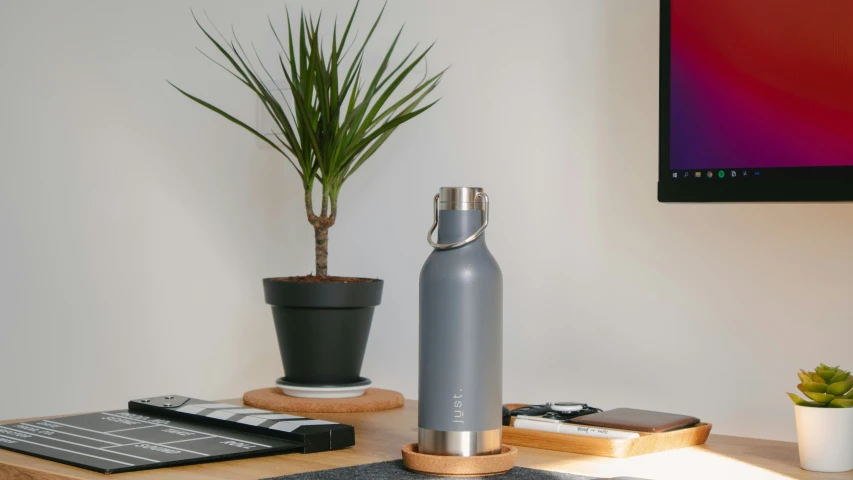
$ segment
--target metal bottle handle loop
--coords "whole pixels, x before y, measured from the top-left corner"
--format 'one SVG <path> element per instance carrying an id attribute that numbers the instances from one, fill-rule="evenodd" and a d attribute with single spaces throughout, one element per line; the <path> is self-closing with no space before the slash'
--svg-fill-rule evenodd
<path id="1" fill-rule="evenodd" d="M 433 241 L 433 235 L 435 231 L 439 226 L 439 193 L 434 196 L 434 221 L 432 226 L 428 233 L 428 243 L 434 248 L 440 250 L 444 250 L 456 248 L 470 244 L 479 238 L 485 231 L 489 223 L 489 200 L 487 195 L 483 192 L 479 192 L 476 197 L 482 197 L 484 202 L 483 219 L 483 224 L 475 233 L 468 237 L 457 242 L 446 244 L 440 244 Z"/>

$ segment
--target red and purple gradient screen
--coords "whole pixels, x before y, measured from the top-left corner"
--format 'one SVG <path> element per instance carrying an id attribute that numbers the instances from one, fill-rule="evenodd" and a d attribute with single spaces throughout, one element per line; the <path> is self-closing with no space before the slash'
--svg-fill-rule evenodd
<path id="1" fill-rule="evenodd" d="M 853 0 L 671 0 L 671 145 L 670 168 L 674 170 L 734 168 L 853 166 Z"/>

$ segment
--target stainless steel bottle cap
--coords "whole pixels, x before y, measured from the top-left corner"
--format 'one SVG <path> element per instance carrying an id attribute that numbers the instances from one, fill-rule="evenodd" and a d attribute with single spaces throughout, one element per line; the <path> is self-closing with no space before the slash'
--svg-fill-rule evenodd
<path id="1" fill-rule="evenodd" d="M 470 187 L 441 187 L 439 191 L 439 210 L 484 210 L 484 191 L 482 188 Z"/>
<path id="2" fill-rule="evenodd" d="M 428 243 L 434 248 L 441 250 L 453 249 L 467 245 L 478 239 L 484 232 L 489 224 L 489 200 L 482 188 L 468 187 L 441 187 L 439 193 L 433 197 L 433 205 L 434 215 L 433 224 L 427 235 Z M 452 210 L 481 211 L 483 222 L 479 229 L 467 238 L 453 243 L 443 244 L 438 243 L 433 240 L 433 235 L 439 225 L 440 216 L 439 210 Z"/>

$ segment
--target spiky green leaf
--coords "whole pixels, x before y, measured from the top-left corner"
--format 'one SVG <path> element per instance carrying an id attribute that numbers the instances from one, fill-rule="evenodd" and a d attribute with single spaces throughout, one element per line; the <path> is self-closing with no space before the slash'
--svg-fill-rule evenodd
<path id="1" fill-rule="evenodd" d="M 816 402 L 822 404 L 828 404 L 836 398 L 832 395 L 827 394 L 823 393 L 813 392 L 806 391 L 805 395 Z"/>
<path id="2" fill-rule="evenodd" d="M 796 395 L 791 393 L 786 393 L 796 405 L 804 406 L 809 407 L 821 407 L 824 406 L 816 403 L 810 402 Z"/>
<path id="3" fill-rule="evenodd" d="M 833 408 L 849 408 L 853 407 L 853 399 L 845 399 L 837 398 L 830 402 L 829 406 Z"/>
<path id="4" fill-rule="evenodd" d="M 833 383 L 827 387 L 826 393 L 836 396 L 842 396 L 849 392 L 853 389 L 853 380 L 846 381 L 842 381 Z"/>
<path id="5" fill-rule="evenodd" d="M 804 392 L 827 393 L 828 385 L 824 384 L 820 384 L 815 382 L 808 382 L 810 383 L 803 384 Z"/>

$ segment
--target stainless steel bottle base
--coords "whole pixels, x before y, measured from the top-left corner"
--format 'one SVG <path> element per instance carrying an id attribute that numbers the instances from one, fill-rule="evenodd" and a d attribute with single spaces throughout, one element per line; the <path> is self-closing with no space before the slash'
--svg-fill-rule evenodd
<path id="1" fill-rule="evenodd" d="M 497 454 L 501 452 L 502 432 L 501 428 L 492 430 L 475 432 L 451 431 L 442 431 L 419 428 L 419 436 L 418 451 L 423 454 L 449 456 L 461 456 L 465 457 L 472 456 Z"/>

